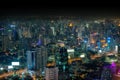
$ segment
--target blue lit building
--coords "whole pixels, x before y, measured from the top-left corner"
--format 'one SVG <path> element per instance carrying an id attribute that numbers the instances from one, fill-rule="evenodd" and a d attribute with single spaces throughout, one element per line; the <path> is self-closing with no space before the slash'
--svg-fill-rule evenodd
<path id="1" fill-rule="evenodd" d="M 27 66 L 28 70 L 34 70 L 35 68 L 35 59 L 36 55 L 35 57 L 35 51 L 28 51 L 26 52 L 27 56 Z"/>

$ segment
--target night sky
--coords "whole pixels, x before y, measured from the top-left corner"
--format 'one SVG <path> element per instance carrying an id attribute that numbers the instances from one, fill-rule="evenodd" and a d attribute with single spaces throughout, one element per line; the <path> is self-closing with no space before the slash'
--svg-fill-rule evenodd
<path id="1" fill-rule="evenodd" d="M 0 13 L 1 11 L 0 15 L 3 16 L 18 16 L 18 15 L 20 16 L 25 15 L 30 16 L 28 15 L 32 16 L 36 15 L 41 16 L 47 16 L 51 15 L 54 16 L 58 15 L 57 16 L 61 15 L 70 16 L 94 16 L 92 17 L 101 16 L 105 17 L 108 16 L 120 16 L 119 4 L 117 2 L 115 3 L 107 3 L 109 2 L 104 3 L 95 1 L 97 2 L 88 2 L 88 3 L 84 1 L 85 2 L 78 2 L 80 3 L 74 2 L 61 2 L 57 1 L 59 2 L 43 2 L 45 3 L 39 2 L 40 3 L 34 2 L 36 3 L 32 2 L 30 4 L 28 3 L 22 3 L 22 2 L 20 3 L 18 2 L 14 4 L 15 3 L 10 4 L 10 3 L 5 6 L 0 6 Z"/>

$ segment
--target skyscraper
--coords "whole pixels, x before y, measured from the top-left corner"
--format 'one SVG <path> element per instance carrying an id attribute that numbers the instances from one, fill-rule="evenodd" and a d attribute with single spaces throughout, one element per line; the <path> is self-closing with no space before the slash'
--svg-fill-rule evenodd
<path id="1" fill-rule="evenodd" d="M 63 80 L 67 80 L 68 78 L 69 73 L 68 75 L 69 71 L 68 67 L 69 69 L 68 64 L 68 56 L 67 49 L 65 47 L 61 47 L 59 52 L 60 56 L 60 59 L 58 67 L 59 69 L 59 79 L 61 80 L 65 79 Z"/>
<path id="2" fill-rule="evenodd" d="M 47 63 L 47 49 L 43 46 L 39 47 L 41 48 L 37 48 L 33 51 L 27 51 L 27 62 L 28 70 L 33 70 L 38 71 L 38 74 L 43 74 L 41 73 L 45 71 L 45 67 Z"/>
<path id="3" fill-rule="evenodd" d="M 35 70 L 35 59 L 36 55 L 35 57 L 36 53 L 35 51 L 28 51 L 26 52 L 27 58 L 27 66 L 28 70 Z"/>
<path id="4" fill-rule="evenodd" d="M 47 63 L 48 56 L 47 53 L 47 49 L 43 46 L 39 47 L 41 48 L 36 48 L 36 60 L 35 64 L 36 66 L 36 70 L 39 70 L 40 72 L 40 74 L 43 74 L 41 73 L 45 71 L 45 67 Z"/>

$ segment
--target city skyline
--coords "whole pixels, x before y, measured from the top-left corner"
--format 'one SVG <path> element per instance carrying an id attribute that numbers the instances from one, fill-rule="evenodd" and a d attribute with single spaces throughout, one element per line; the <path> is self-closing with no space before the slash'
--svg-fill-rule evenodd
<path id="1" fill-rule="evenodd" d="M 92 3 L 88 5 L 84 3 L 74 3 L 70 3 L 58 4 L 50 3 L 49 5 L 45 4 L 38 5 L 33 3 L 33 5 L 29 4 L 23 4 L 25 5 L 20 4 L 20 5 L 16 4 L 6 8 L 0 8 L 1 11 L 0 16 L 0 62 L 1 60 L 0 69 L 0 78 L 6 78 L 14 80 L 22 79 L 30 79 L 28 80 L 34 79 L 34 80 L 43 78 L 42 80 L 46 78 L 46 80 L 52 79 L 59 80 L 78 80 L 80 79 L 85 80 L 102 79 L 111 80 L 109 79 L 117 80 L 118 75 L 120 79 L 120 61 L 119 57 L 120 51 L 120 38 L 119 40 L 120 34 L 120 13 L 117 4 L 113 7 L 107 6 L 105 2 L 104 5 L 95 3 Z M 20 64 L 15 65 L 11 64 L 13 62 Z M 5 76 L 10 74 L 10 77 Z M 16 73 L 20 71 L 20 74 Z M 85 6 L 80 6 L 82 4 Z M 17 77 L 14 76 L 17 75 Z"/>

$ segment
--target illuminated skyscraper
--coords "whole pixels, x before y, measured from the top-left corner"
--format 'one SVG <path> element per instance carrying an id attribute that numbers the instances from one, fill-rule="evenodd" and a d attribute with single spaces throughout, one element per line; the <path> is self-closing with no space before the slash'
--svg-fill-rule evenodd
<path id="1" fill-rule="evenodd" d="M 35 66 L 36 64 L 36 69 L 40 71 L 40 74 L 43 74 L 41 73 L 45 71 L 45 67 L 47 63 L 48 55 L 47 54 L 47 50 L 44 46 L 40 46 L 42 47 L 36 49 L 36 61 Z"/>
<path id="2" fill-rule="evenodd" d="M 28 70 L 35 70 L 35 58 L 36 52 L 34 51 L 28 51 L 26 52 L 27 56 L 27 66 Z"/>
<path id="3" fill-rule="evenodd" d="M 39 72 L 39 74 L 43 74 L 41 73 L 45 71 L 45 67 L 47 62 L 47 49 L 43 46 L 39 47 L 41 48 L 37 48 L 33 51 L 27 51 L 27 62 L 28 70 L 34 70 Z"/>

